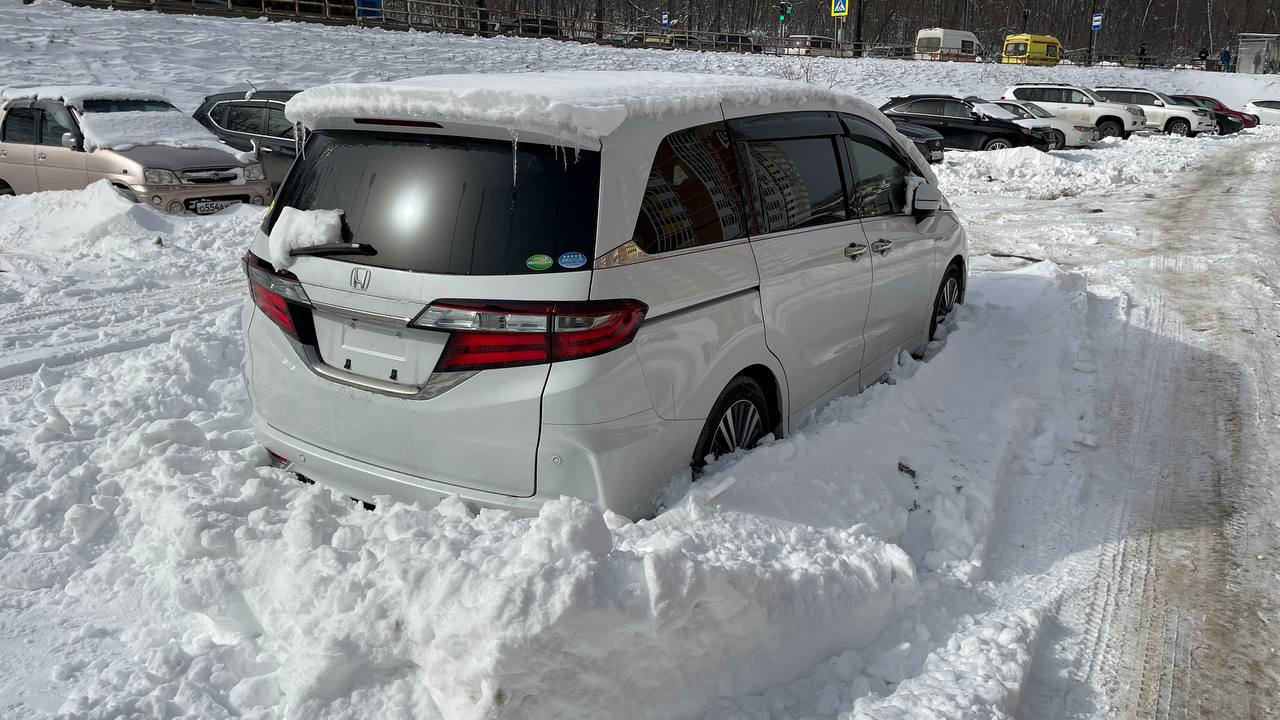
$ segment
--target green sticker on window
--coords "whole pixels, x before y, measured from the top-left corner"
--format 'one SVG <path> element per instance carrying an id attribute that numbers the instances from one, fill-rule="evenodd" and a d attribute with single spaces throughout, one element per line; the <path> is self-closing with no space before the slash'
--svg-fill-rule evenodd
<path id="1" fill-rule="evenodd" d="M 553 267 L 553 258 L 545 254 L 537 254 L 529 257 L 526 261 L 526 265 L 529 269 L 539 271 L 545 270 Z"/>

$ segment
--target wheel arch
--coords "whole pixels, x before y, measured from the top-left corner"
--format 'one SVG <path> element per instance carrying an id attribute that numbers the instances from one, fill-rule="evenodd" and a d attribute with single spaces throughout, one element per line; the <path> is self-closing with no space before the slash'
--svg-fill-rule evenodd
<path id="1" fill-rule="evenodd" d="M 743 369 L 734 377 L 743 376 L 750 377 L 759 385 L 764 392 L 770 415 L 770 430 L 778 437 L 782 436 L 785 424 L 783 420 L 784 407 L 782 396 L 782 386 L 772 369 L 762 364 L 755 364 Z"/>
<path id="2" fill-rule="evenodd" d="M 1163 129 L 1166 133 L 1171 131 L 1171 128 L 1174 122 L 1181 121 L 1187 124 L 1189 130 L 1193 127 L 1193 123 L 1189 119 L 1179 115 L 1173 115 L 1168 118 L 1165 123 Z"/>
<path id="3" fill-rule="evenodd" d="M 1122 131 L 1124 130 L 1125 123 L 1120 117 L 1111 115 L 1104 115 L 1096 119 L 1095 124 L 1094 122 L 1095 127 L 1101 127 L 1101 125 L 1107 122 L 1113 122 L 1119 125 Z"/>

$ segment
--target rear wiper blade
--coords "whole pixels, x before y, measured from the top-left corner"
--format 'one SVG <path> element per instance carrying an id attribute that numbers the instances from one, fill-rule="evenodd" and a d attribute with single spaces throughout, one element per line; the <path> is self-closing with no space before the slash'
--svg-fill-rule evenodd
<path id="1" fill-rule="evenodd" d="M 372 245 L 358 243 L 331 243 L 297 248 L 290 251 L 290 256 L 323 256 L 356 255 L 370 256 L 378 254 L 376 250 Z"/>

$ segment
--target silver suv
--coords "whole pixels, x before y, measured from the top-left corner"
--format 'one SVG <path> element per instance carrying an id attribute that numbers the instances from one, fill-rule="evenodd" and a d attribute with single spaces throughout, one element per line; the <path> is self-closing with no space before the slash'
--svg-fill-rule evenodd
<path id="1" fill-rule="evenodd" d="M 1217 126 L 1212 114 L 1208 109 L 1181 105 L 1174 99 L 1162 93 L 1143 88 L 1117 86 L 1097 87 L 1094 92 L 1112 102 L 1136 105 L 1143 109 L 1147 128 L 1175 135 L 1183 135 L 1191 137 L 1203 132 L 1216 132 Z"/>
<path id="2" fill-rule="evenodd" d="M 266 205 L 273 195 L 260 164 L 226 146 L 162 97 L 131 90 L 90 86 L 9 88 L 0 93 L 0 195 L 39 191 L 79 189 L 104 178 L 127 197 L 173 214 L 208 214 L 238 203 Z"/>
<path id="3" fill-rule="evenodd" d="M 547 498 L 575 495 L 632 517 L 650 514 L 663 485 L 689 467 L 802 427 L 829 399 L 857 392 L 884 376 L 902 351 L 920 352 L 965 291 L 966 237 L 923 158 L 875 109 L 848 96 L 810 85 L 716 76 L 586 72 L 431 77 L 385 84 L 333 86 L 303 91 L 285 110 L 313 132 L 244 260 L 253 304 L 246 306 L 247 381 L 259 437 L 276 464 L 365 500 L 381 494 L 432 501 L 455 493 L 477 504 L 532 512 Z"/>
<path id="4" fill-rule="evenodd" d="M 1146 124 L 1145 112 L 1138 106 L 1124 103 L 1111 102 L 1090 89 L 1059 83 L 1025 83 L 1014 85 L 1006 90 L 1000 99 L 1029 101 L 1033 102 L 1053 115 L 1083 122 L 1096 127 L 1099 137 L 1129 137 L 1133 132 L 1144 128 Z"/>

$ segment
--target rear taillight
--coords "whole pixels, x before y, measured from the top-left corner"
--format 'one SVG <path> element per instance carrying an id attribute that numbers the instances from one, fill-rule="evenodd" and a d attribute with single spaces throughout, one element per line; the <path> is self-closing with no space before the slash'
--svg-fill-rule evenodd
<path id="1" fill-rule="evenodd" d="M 442 300 L 429 306 L 411 322 L 411 326 L 450 332 L 450 336 L 435 368 L 436 372 L 478 370 L 539 364 L 588 357 L 605 353 L 627 344 L 633 339 L 647 310 L 647 305 L 635 300 L 617 300 L 549 303 Z"/>
<path id="2" fill-rule="evenodd" d="M 268 263 L 251 252 L 247 252 L 243 258 L 251 296 L 256 306 L 279 327 L 295 339 L 300 339 L 298 327 L 295 322 L 291 305 L 310 307 L 309 298 L 296 276 L 286 271 L 277 271 Z"/>

